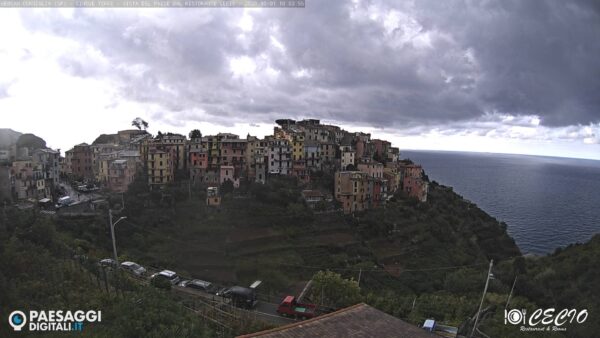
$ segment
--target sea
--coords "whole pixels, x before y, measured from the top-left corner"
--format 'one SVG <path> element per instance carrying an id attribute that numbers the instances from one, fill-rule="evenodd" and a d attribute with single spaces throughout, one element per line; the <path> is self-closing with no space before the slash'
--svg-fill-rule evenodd
<path id="1" fill-rule="evenodd" d="M 587 241 L 595 234 L 600 233 L 600 161 L 579 159 L 522 155 L 486 153 L 428 151 L 402 151 L 401 158 L 408 158 L 422 165 L 430 180 L 434 180 L 441 184 L 453 187 L 454 191 L 466 198 L 497 219 L 507 224 L 509 234 L 514 238 L 522 253 L 539 255 L 553 252 L 556 248 Z"/>

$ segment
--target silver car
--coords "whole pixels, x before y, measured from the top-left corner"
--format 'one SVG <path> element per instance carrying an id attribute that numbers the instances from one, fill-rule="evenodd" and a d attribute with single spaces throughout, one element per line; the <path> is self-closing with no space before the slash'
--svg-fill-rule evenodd
<path id="1" fill-rule="evenodd" d="M 144 275 L 146 273 L 146 269 L 142 266 L 134 262 L 128 261 L 121 263 L 121 267 L 125 270 L 130 272 L 135 275 L 140 276 Z"/>

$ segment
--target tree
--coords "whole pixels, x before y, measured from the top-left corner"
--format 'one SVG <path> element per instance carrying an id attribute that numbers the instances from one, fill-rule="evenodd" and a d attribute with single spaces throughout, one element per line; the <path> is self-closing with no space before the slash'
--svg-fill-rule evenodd
<path id="1" fill-rule="evenodd" d="M 149 124 L 145 121 L 139 117 L 136 117 L 132 122 L 132 126 L 135 126 L 137 129 L 142 130 L 142 129 L 145 130 L 148 128 Z"/>
<path id="2" fill-rule="evenodd" d="M 350 279 L 344 279 L 340 274 L 330 271 L 319 271 L 313 276 L 312 299 L 322 301 L 323 305 L 339 308 L 346 307 L 358 303 L 361 299 L 360 288 L 357 281 Z"/>
<path id="3" fill-rule="evenodd" d="M 18 139 L 15 145 L 19 148 L 28 148 L 31 150 L 39 149 L 43 149 L 46 148 L 46 144 L 45 140 L 33 134 L 22 134 Z"/>
<path id="4" fill-rule="evenodd" d="M 201 131 L 197 129 L 193 129 L 195 130 L 190 131 L 189 136 L 190 139 L 197 139 L 202 137 Z"/>
<path id="5" fill-rule="evenodd" d="M 227 179 L 221 184 L 220 188 L 220 192 L 222 196 L 223 195 L 231 193 L 234 191 L 234 185 L 232 181 L 228 179 Z"/>

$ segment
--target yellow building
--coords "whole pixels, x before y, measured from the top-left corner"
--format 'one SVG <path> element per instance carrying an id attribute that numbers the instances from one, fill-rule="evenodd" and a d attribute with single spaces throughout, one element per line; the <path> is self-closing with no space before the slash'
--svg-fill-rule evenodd
<path id="1" fill-rule="evenodd" d="M 163 135 L 158 141 L 163 150 L 168 151 L 172 155 L 171 159 L 174 169 L 182 170 L 186 168 L 186 138 L 184 135 L 168 133 Z"/>
<path id="2" fill-rule="evenodd" d="M 304 135 L 300 134 L 295 134 L 297 135 L 294 135 L 292 143 L 293 147 L 293 160 L 303 160 L 304 158 Z"/>
<path id="3" fill-rule="evenodd" d="M 174 167 L 173 165 L 171 153 L 161 150 L 153 149 L 148 152 L 147 168 L 148 172 L 148 182 L 152 188 L 153 187 L 164 185 L 169 183 L 173 181 Z"/>
<path id="4" fill-rule="evenodd" d="M 343 210 L 346 214 L 367 209 L 368 207 L 368 200 L 367 196 L 368 192 L 368 178 L 367 173 L 356 171 L 344 171 L 340 172 L 335 172 L 334 185 L 335 198 L 342 204 Z"/>

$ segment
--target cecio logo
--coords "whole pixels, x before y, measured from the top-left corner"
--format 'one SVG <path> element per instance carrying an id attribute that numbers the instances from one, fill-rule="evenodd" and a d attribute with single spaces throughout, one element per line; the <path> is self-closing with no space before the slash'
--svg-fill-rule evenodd
<path id="1" fill-rule="evenodd" d="M 509 323 L 514 325 L 518 324 L 522 322 L 524 318 L 524 314 L 521 310 L 513 309 L 506 314 L 506 319 Z"/>
<path id="2" fill-rule="evenodd" d="M 527 314 L 525 309 L 520 310 L 518 309 L 505 310 L 505 324 L 519 325 L 526 325 L 530 327 L 536 327 L 547 326 L 560 327 L 566 324 L 570 324 L 574 323 L 581 324 L 587 320 L 588 314 L 587 309 L 580 310 L 574 309 L 563 309 L 559 311 L 554 308 L 550 308 L 544 309 L 538 308 L 529 315 Z"/>
<path id="3" fill-rule="evenodd" d="M 21 331 L 21 328 L 26 324 L 27 320 L 26 316 L 25 316 L 24 312 L 20 311 L 16 310 L 18 311 L 13 311 L 9 316 L 9 323 L 13 328 L 16 331 Z"/>

